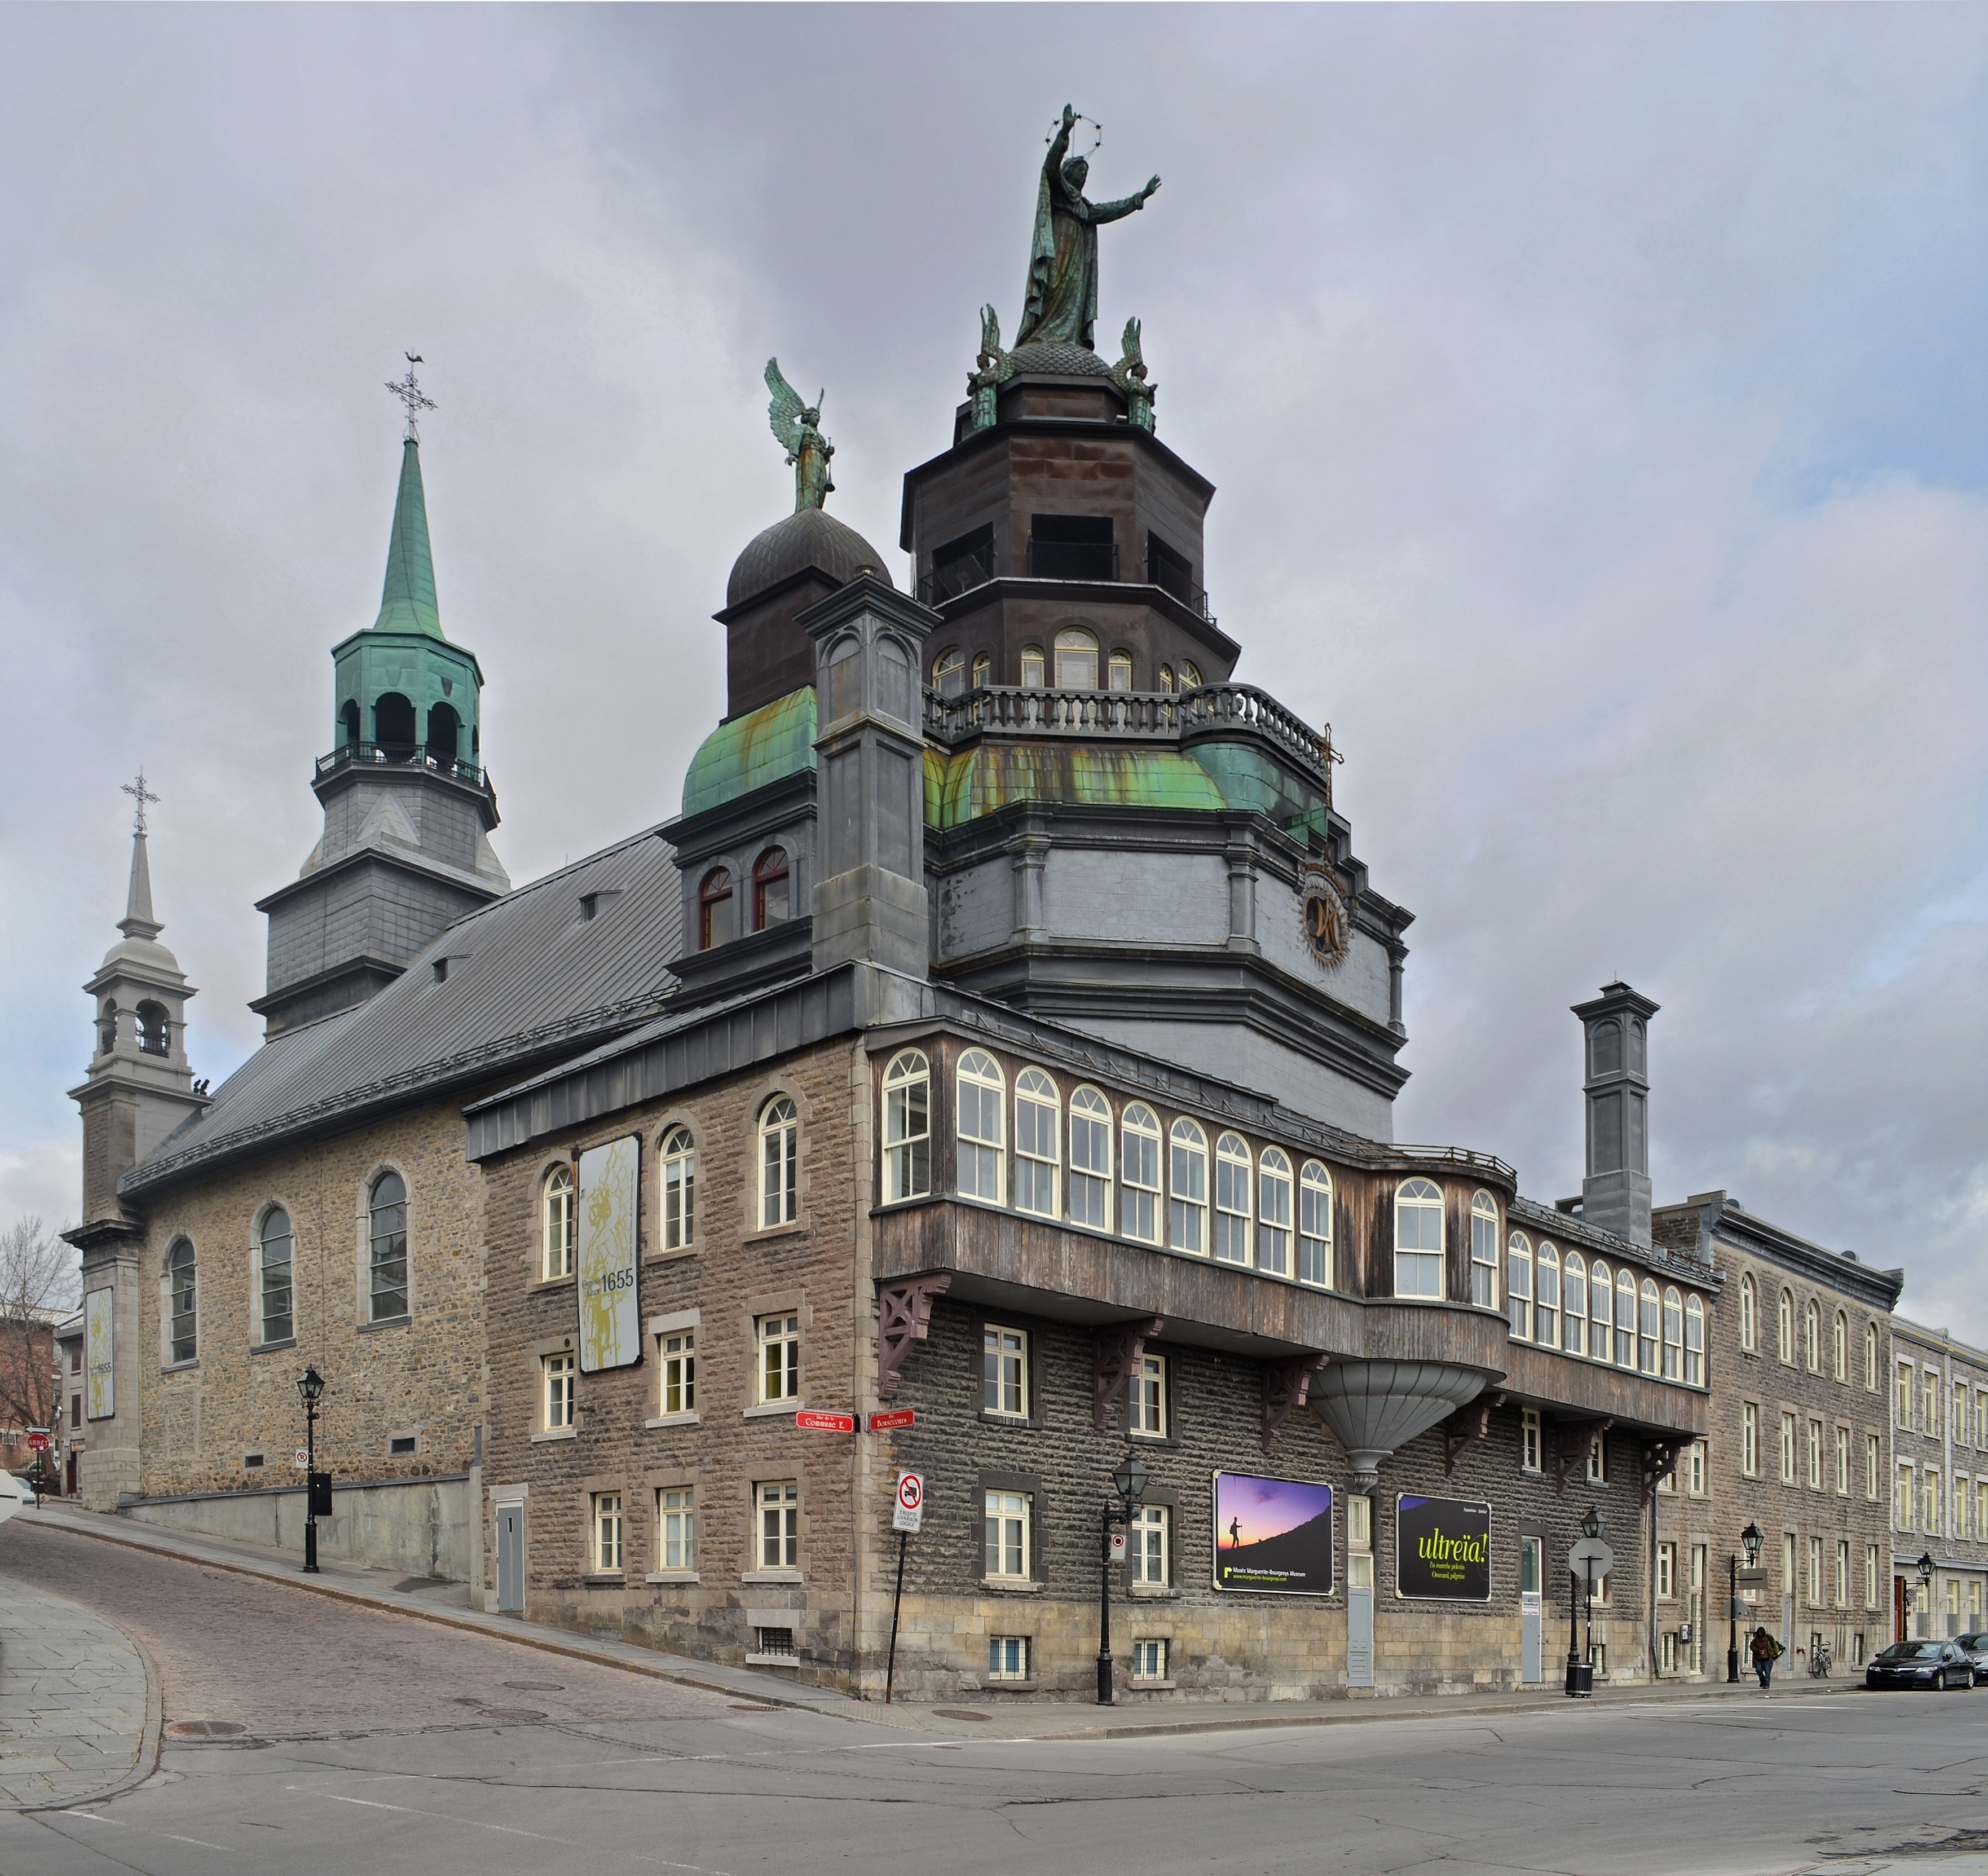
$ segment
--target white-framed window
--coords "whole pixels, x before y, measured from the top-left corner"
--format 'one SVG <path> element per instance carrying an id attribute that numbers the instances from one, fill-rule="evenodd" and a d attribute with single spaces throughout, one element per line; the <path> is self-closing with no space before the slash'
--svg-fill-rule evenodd
<path id="1" fill-rule="evenodd" d="M 1689 1385 L 1703 1386 L 1706 1380 L 1705 1350 L 1705 1313 L 1702 1300 L 1694 1293 L 1687 1297 L 1685 1310 L 1684 1354 L 1684 1379 Z"/>
<path id="2" fill-rule="evenodd" d="M 1614 1358 L 1616 1365 L 1632 1369 L 1636 1364 L 1636 1323 L 1637 1284 L 1631 1272 L 1618 1267 L 1616 1281 L 1614 1333 Z"/>
<path id="3" fill-rule="evenodd" d="M 964 688 L 967 668 L 963 652 L 956 646 L 946 647 L 938 654 L 932 663 L 932 686 L 943 698 L 958 696 Z"/>
<path id="4" fill-rule="evenodd" d="M 1868 1501 L 1875 1502 L 1878 1499 L 1881 1472 L 1881 1442 L 1878 1435 L 1871 1434 L 1866 1435 L 1866 1496 Z"/>
<path id="5" fill-rule="evenodd" d="M 681 1486 L 659 1489 L 657 1496 L 658 1543 L 658 1568 L 667 1571 L 690 1571 L 696 1569 L 695 1487 Z"/>
<path id="6" fill-rule="evenodd" d="M 1158 1242 L 1161 1198 L 1161 1131 L 1157 1117 L 1143 1104 L 1132 1103 L 1124 1109 L 1121 1124 L 1121 1222 L 1124 1235 L 1149 1243 Z"/>
<path id="7" fill-rule="evenodd" d="M 759 1221 L 762 1229 L 794 1222 L 797 1218 L 798 1116 L 793 1101 L 783 1095 L 769 1102 L 761 1113 L 759 1126 L 760 1148 Z"/>
<path id="8" fill-rule="evenodd" d="M 1251 1150 L 1240 1135 L 1226 1131 L 1219 1137 L 1216 1150 L 1213 1255 L 1219 1261 L 1247 1265 L 1250 1261 L 1253 1170 Z"/>
<path id="9" fill-rule="evenodd" d="M 1557 1252 L 1552 1244 L 1543 1241 L 1537 1248 L 1534 1262 L 1535 1286 L 1535 1339 L 1541 1347 L 1557 1348 L 1560 1339 L 1560 1267 Z"/>
<path id="10" fill-rule="evenodd" d="M 1569 1249 L 1564 1259 L 1564 1320 L 1563 1346 L 1567 1353 L 1584 1356 L 1587 1350 L 1587 1276 L 1585 1259 L 1578 1251 Z"/>
<path id="11" fill-rule="evenodd" d="M 1168 1543 L 1170 1511 L 1167 1506 L 1147 1503 L 1136 1508 L 1132 1515 L 1128 1546 L 1131 1582 L 1152 1587 L 1165 1587 L 1170 1580 Z"/>
<path id="12" fill-rule="evenodd" d="M 1059 1091 L 1052 1079 L 1039 1068 L 1025 1067 L 1018 1074 L 1016 1087 L 1014 1204 L 1016 1209 L 1053 1218 L 1060 1215 L 1057 1188 L 1060 1161 L 1060 1107 Z"/>
<path id="13" fill-rule="evenodd" d="M 1817 1304 L 1812 1300 L 1806 1305 L 1804 1313 L 1804 1364 L 1810 1374 L 1818 1374 L 1821 1369 L 1820 1317 Z"/>
<path id="14" fill-rule="evenodd" d="M 1588 1353 L 1592 1359 L 1605 1364 L 1611 1360 L 1613 1292 L 1610 1267 L 1598 1257 L 1591 1266 L 1589 1283 L 1591 1327 Z"/>
<path id="15" fill-rule="evenodd" d="M 1864 1387 L 1868 1392 L 1875 1393 L 1878 1388 L 1878 1337 L 1875 1323 L 1867 1323 L 1865 1337 Z"/>
<path id="16" fill-rule="evenodd" d="M 1988 1538 L 1988 1479 L 1977 1479 L 1975 1484 L 1976 1523 L 1976 1539 Z"/>
<path id="17" fill-rule="evenodd" d="M 1796 1434 L 1795 1415 L 1784 1411 L 1780 1417 L 1780 1478 L 1783 1483 L 1794 1484 L 1797 1479 Z"/>
<path id="18" fill-rule="evenodd" d="M 1257 1267 L 1280 1276 L 1291 1274 L 1290 1252 L 1293 1217 L 1293 1178 L 1290 1160 L 1280 1148 L 1265 1148 L 1259 1160 L 1258 1191 Z"/>
<path id="19" fill-rule="evenodd" d="M 1914 1507 L 1914 1476 L 1910 1465 L 1899 1465 L 1895 1469 L 1893 1504 L 1893 1524 L 1895 1530 L 1909 1533 L 1913 1527 Z"/>
<path id="20" fill-rule="evenodd" d="M 1780 1293 L 1777 1307 L 1777 1350 L 1778 1359 L 1785 1365 L 1793 1366 L 1795 1360 L 1794 1336 L 1794 1306 L 1791 1293 L 1784 1288 Z"/>
<path id="21" fill-rule="evenodd" d="M 975 654 L 972 662 L 970 681 L 972 688 L 987 688 L 992 682 L 992 657 L 989 653 L 981 652 Z"/>
<path id="22" fill-rule="evenodd" d="M 1706 1489 L 1707 1459 L 1707 1442 L 1701 1439 L 1692 1442 L 1687 1452 L 1687 1479 L 1689 1495 L 1702 1497 Z"/>
<path id="23" fill-rule="evenodd" d="M 1471 1220 L 1471 1300 L 1475 1306 L 1486 1308 L 1497 1307 L 1497 1266 L 1499 1219 L 1495 1202 L 1487 1192 L 1479 1191 L 1472 1195 Z"/>
<path id="24" fill-rule="evenodd" d="M 759 1404 L 768 1404 L 800 1398 L 800 1317 L 797 1313 L 782 1313 L 759 1317 L 756 1321 L 758 1388 Z"/>
<path id="25" fill-rule="evenodd" d="M 1739 1338 L 1741 1349 L 1751 1352 L 1756 1349 L 1757 1338 L 1756 1317 L 1756 1293 L 1754 1281 L 1750 1273 L 1743 1273 L 1739 1286 Z"/>
<path id="26" fill-rule="evenodd" d="M 1847 1383 L 1848 1377 L 1848 1329 L 1846 1315 L 1840 1310 L 1835 1313 L 1832 1330 L 1832 1367 L 1834 1379 L 1840 1384 Z"/>
<path id="27" fill-rule="evenodd" d="M 1327 1169 L 1317 1160 L 1307 1160 L 1301 1169 L 1299 1188 L 1298 1249 L 1298 1280 L 1325 1288 L 1333 1284 L 1333 1186 Z"/>
<path id="28" fill-rule="evenodd" d="M 1397 1190 L 1395 1202 L 1395 1295 L 1399 1297 L 1442 1299 L 1446 1293 L 1443 1279 L 1444 1243 L 1442 1198 L 1438 1187 L 1425 1178 L 1413 1178 L 1403 1181 Z"/>
<path id="29" fill-rule="evenodd" d="M 1003 1202 L 1005 1080 L 997 1063 L 983 1051 L 969 1049 L 961 1056 L 956 1073 L 957 1185 L 961 1194 L 998 1205 Z"/>
<path id="30" fill-rule="evenodd" d="M 1850 1435 L 1848 1428 L 1838 1426 L 1835 1430 L 1834 1444 L 1835 1458 L 1835 1489 L 1838 1495 L 1848 1497 L 1850 1489 Z"/>
<path id="31" fill-rule="evenodd" d="M 568 1429 L 575 1425 L 576 1357 L 570 1353 L 549 1354 L 542 1358 L 542 1410 L 544 1431 Z"/>
<path id="32" fill-rule="evenodd" d="M 1099 647 L 1096 634 L 1081 627 L 1067 627 L 1057 632 L 1053 642 L 1055 682 L 1057 688 L 1095 690 L 1099 688 Z"/>
<path id="33" fill-rule="evenodd" d="M 1658 1600 L 1669 1600 L 1675 1594 L 1675 1547 L 1674 1543 L 1660 1542 L 1656 1547 L 1655 1593 Z"/>
<path id="34" fill-rule="evenodd" d="M 1030 645 L 1023 647 L 1020 656 L 1021 684 L 1023 688 L 1039 689 L 1045 688 L 1046 661 L 1040 646 Z"/>
<path id="35" fill-rule="evenodd" d="M 1608 1444 L 1605 1433 L 1597 1435 L 1589 1450 L 1585 1475 L 1590 1482 L 1608 1483 Z"/>
<path id="36" fill-rule="evenodd" d="M 1840 1608 L 1848 1607 L 1850 1593 L 1850 1547 L 1848 1540 L 1838 1539 L 1835 1545 L 1834 1605 Z"/>
<path id="37" fill-rule="evenodd" d="M 599 1492 L 591 1494 L 592 1568 L 597 1573 L 619 1573 L 623 1568 L 624 1511 L 622 1494 L 618 1492 Z"/>
<path id="38" fill-rule="evenodd" d="M 1107 689 L 1116 691 L 1130 691 L 1133 688 L 1133 661 L 1128 652 L 1115 650 L 1109 657 L 1107 671 Z"/>
<path id="39" fill-rule="evenodd" d="M 799 1568 L 798 1543 L 800 1489 L 796 1480 L 759 1482 L 755 1492 L 758 1516 L 758 1566 L 763 1570 Z"/>
<path id="40" fill-rule="evenodd" d="M 1182 1117 L 1173 1124 L 1169 1138 L 1168 1243 L 1175 1249 L 1201 1255 L 1206 1252 L 1207 1150 L 1205 1135 L 1196 1122 Z"/>
<path id="41" fill-rule="evenodd" d="M 1506 1289 L 1510 1333 L 1515 1337 L 1530 1340 L 1533 1333 L 1532 1253 L 1529 1239 L 1522 1232 L 1513 1232 L 1509 1244 Z"/>
<path id="42" fill-rule="evenodd" d="M 555 1166 L 546 1176 L 542 1189 L 542 1279 L 549 1281 L 572 1276 L 574 1269 L 574 1176 L 570 1163 Z"/>
<path id="43" fill-rule="evenodd" d="M 284 1207 L 272 1205 L 262 1221 L 259 1237 L 256 1294 L 258 1341 L 265 1345 L 291 1340 L 294 1332 L 292 1273 L 293 1239 L 290 1217 Z"/>
<path id="44" fill-rule="evenodd" d="M 1028 1580 L 1033 1497 L 1029 1492 L 990 1490 L 985 1493 L 983 1542 L 985 1577 L 991 1580 Z"/>
<path id="45" fill-rule="evenodd" d="M 696 1192 L 695 1138 L 688 1127 L 678 1126 L 670 1130 L 663 1141 L 661 1155 L 661 1248 L 671 1250 L 688 1247 L 695 1240 Z"/>
<path id="46" fill-rule="evenodd" d="M 1937 1469 L 1928 1468 L 1923 1474 L 1923 1522 L 1921 1528 L 1928 1536 L 1940 1534 L 1942 1521 L 1941 1518 L 1941 1474 Z"/>
<path id="47" fill-rule="evenodd" d="M 659 1415 L 666 1417 L 696 1411 L 695 1329 L 686 1328 L 658 1335 L 657 1349 L 659 1378 Z"/>
<path id="48" fill-rule="evenodd" d="M 1866 1546 L 1865 1606 L 1867 1610 L 1875 1610 L 1878 1606 L 1879 1547 L 1875 1543 Z"/>
<path id="49" fill-rule="evenodd" d="M 1684 1310 L 1682 1294 L 1674 1287 L 1665 1287 L 1662 1305 L 1663 1336 L 1662 1376 L 1665 1380 L 1675 1381 L 1682 1379 L 1684 1349 Z"/>
<path id="50" fill-rule="evenodd" d="M 1542 1470 L 1542 1424 L 1540 1411 L 1536 1408 L 1525 1408 L 1521 1410 L 1522 1440 L 1521 1462 L 1522 1470 L 1537 1473 Z"/>
<path id="51" fill-rule="evenodd" d="M 1823 1580 L 1823 1560 L 1821 1541 L 1818 1536 L 1810 1536 L 1807 1540 L 1807 1601 L 1811 1607 L 1821 1607 L 1824 1601 L 1825 1589 Z"/>
<path id="52" fill-rule="evenodd" d="M 989 1635 L 988 1678 L 990 1681 L 1027 1681 L 1030 1677 L 1031 1638 L 1027 1637 Z"/>
<path id="53" fill-rule="evenodd" d="M 409 1314 L 406 1188 L 398 1172 L 389 1171 L 377 1175 L 369 1194 L 369 1320 L 377 1322 L 404 1317 Z"/>
<path id="54" fill-rule="evenodd" d="M 1641 1372 L 1654 1377 L 1661 1372 L 1662 1304 L 1658 1287 L 1654 1280 L 1646 1277 L 1641 1283 L 1640 1295 L 1638 1364 Z"/>
<path id="55" fill-rule="evenodd" d="M 1067 1205 L 1070 1221 L 1101 1230 L 1110 1229 L 1110 1196 L 1112 1164 L 1112 1110 L 1105 1097 L 1095 1087 L 1084 1086 L 1074 1090 L 1069 1103 L 1069 1168 L 1067 1178 Z"/>
<path id="56" fill-rule="evenodd" d="M 1807 1483 L 1810 1489 L 1821 1489 L 1822 1483 L 1822 1427 L 1821 1421 L 1811 1418 L 1807 1421 L 1806 1447 Z"/>
<path id="57" fill-rule="evenodd" d="M 1147 1354 L 1142 1355 L 1138 1372 L 1131 1377 L 1128 1424 L 1131 1432 L 1162 1438 L 1168 1432 L 1167 1364 L 1165 1357 Z"/>
<path id="58" fill-rule="evenodd" d="M 1142 1638 L 1135 1640 L 1133 1645 L 1132 1677 L 1134 1682 L 1164 1681 L 1168 1678 L 1168 1641 L 1165 1638 Z"/>
<path id="59" fill-rule="evenodd" d="M 1939 1415 L 1939 1377 L 1936 1370 L 1929 1366 L 1923 1372 L 1924 1391 L 1924 1418 L 1922 1429 L 1928 1438 L 1938 1438 L 1940 1435 Z"/>
<path id="60" fill-rule="evenodd" d="M 983 1330 L 983 1412 L 1025 1419 L 1030 1412 L 1029 1337 L 1026 1331 L 989 1324 Z"/>
<path id="61" fill-rule="evenodd" d="M 924 1053 L 915 1049 L 901 1051 L 888 1063 L 884 1080 L 884 1195 L 887 1202 L 925 1195 L 930 1190 L 930 1115 L 928 1062 Z"/>
<path id="62" fill-rule="evenodd" d="M 1912 1384 L 1913 1368 L 1909 1362 L 1901 1361 L 1897 1365 L 1895 1398 L 1895 1424 L 1902 1429 L 1910 1430 L 1912 1421 Z"/>

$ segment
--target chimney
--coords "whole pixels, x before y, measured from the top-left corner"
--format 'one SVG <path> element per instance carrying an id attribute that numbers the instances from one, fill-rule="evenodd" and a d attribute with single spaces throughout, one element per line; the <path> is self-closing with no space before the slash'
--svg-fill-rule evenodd
<path id="1" fill-rule="evenodd" d="M 1619 980 L 1604 985 L 1596 999 L 1572 1008 L 1584 1027 L 1586 1158 L 1581 1214 L 1586 1222 L 1641 1246 L 1651 1246 L 1652 1196 L 1648 1158 L 1648 1021 L 1660 1007 Z"/>

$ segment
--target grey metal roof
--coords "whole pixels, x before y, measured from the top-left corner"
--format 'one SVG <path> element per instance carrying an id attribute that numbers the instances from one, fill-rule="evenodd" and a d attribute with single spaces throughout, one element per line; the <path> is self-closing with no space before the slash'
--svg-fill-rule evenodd
<path id="1" fill-rule="evenodd" d="M 292 1134 L 335 1122 L 343 1127 L 447 1088 L 600 1041 L 654 1016 L 676 984 L 668 967 L 681 948 L 681 898 L 672 850 L 651 828 L 546 876 L 465 915 L 437 938 L 394 982 L 363 1005 L 270 1039 L 217 1090 L 211 1106 L 177 1128 L 152 1155 L 119 1181 L 120 1192 L 141 1195 L 224 1158 L 264 1149 Z M 596 916 L 583 918 L 581 900 L 596 894 Z M 438 982 L 434 966 L 448 958 L 446 976 Z"/>

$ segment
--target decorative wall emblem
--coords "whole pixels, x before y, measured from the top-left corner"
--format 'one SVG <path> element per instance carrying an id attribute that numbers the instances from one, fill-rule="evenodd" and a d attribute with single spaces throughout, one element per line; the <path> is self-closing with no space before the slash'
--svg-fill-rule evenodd
<path id="1" fill-rule="evenodd" d="M 1346 904 L 1330 874 L 1323 867 L 1311 867 L 1302 876 L 1302 914 L 1307 942 L 1316 960 L 1328 968 L 1343 962 L 1351 947 L 1351 922 Z"/>

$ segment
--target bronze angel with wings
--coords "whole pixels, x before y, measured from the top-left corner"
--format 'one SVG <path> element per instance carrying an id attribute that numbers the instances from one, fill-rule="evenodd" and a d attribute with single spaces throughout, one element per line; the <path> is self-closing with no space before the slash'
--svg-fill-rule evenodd
<path id="1" fill-rule="evenodd" d="M 796 512 L 824 506 L 826 496 L 834 490 L 828 466 L 834 448 L 818 427 L 826 390 L 819 394 L 814 405 L 808 405 L 785 380 L 775 357 L 769 359 L 764 379 L 771 396 L 768 414 L 773 433 L 786 451 L 786 460 L 796 470 Z"/>

